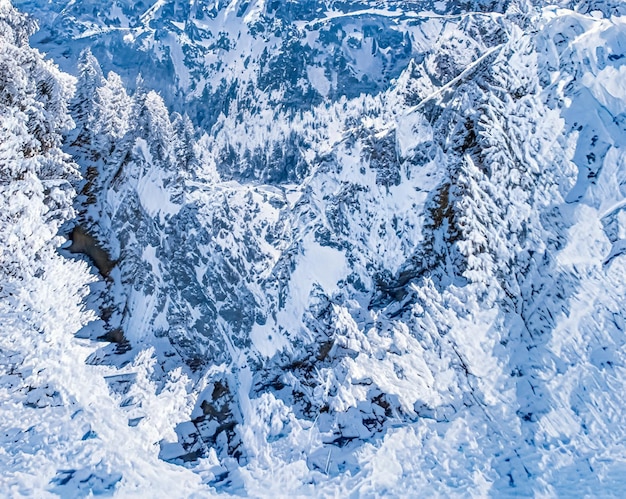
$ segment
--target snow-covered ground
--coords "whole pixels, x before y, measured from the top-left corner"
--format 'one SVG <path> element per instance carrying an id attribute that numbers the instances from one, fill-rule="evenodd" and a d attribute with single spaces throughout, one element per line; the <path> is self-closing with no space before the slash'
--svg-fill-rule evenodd
<path id="1" fill-rule="evenodd" d="M 17 2 L 40 18 L 55 13 L 32 40 L 74 72 L 70 62 L 79 59 L 74 80 L 28 46 L 29 24 L 5 1 L 0 0 L 0 169 L 2 173 L 0 285 L 0 496 L 206 497 L 215 494 L 260 497 L 339 496 L 622 497 L 626 488 L 626 431 L 623 424 L 626 275 L 626 86 L 626 14 L 620 2 L 565 3 L 536 7 L 527 2 L 414 3 L 361 1 L 353 5 L 311 2 L 152 2 L 142 8 L 122 1 L 98 10 L 88 1 L 53 6 L 37 1 Z M 76 225 L 113 267 L 102 277 L 62 242 Z M 169 112 L 190 102 L 213 119 L 189 118 Z M 134 52 L 154 73 L 135 83 Z M 62 47 L 70 39 L 95 50 L 78 56 Z M 162 97 L 149 89 L 166 67 Z M 122 77 L 104 74 L 102 69 L 123 68 Z"/>

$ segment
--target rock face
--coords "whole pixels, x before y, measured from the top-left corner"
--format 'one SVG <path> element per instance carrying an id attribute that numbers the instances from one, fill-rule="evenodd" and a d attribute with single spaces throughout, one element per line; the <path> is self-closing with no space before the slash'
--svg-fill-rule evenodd
<path id="1" fill-rule="evenodd" d="M 192 470 L 217 490 L 243 495 L 314 494 L 402 495 L 418 489 L 441 495 L 563 495 L 619 490 L 624 444 L 620 419 L 624 356 L 624 162 L 626 94 L 621 84 L 626 26 L 622 2 L 563 2 L 553 6 L 528 2 L 302 2 L 180 2 L 18 2 L 42 21 L 41 31 L 30 39 L 78 77 L 69 108 L 76 127 L 65 132 L 64 148 L 81 167 L 71 250 L 87 253 L 107 280 L 91 290 L 90 302 L 103 320 L 80 333 L 82 339 L 113 341 L 88 355 L 87 364 L 116 371 L 106 379 L 130 425 L 159 443 L 160 459 Z M 167 403 L 172 414 L 158 417 Z"/>
<path id="2" fill-rule="evenodd" d="M 72 231 L 70 238 L 72 242 L 68 249 L 71 253 L 75 253 L 83 254 L 89 257 L 102 276 L 107 278 L 115 264 L 110 258 L 106 251 L 102 249 L 101 244 L 92 236 L 77 225 Z"/>

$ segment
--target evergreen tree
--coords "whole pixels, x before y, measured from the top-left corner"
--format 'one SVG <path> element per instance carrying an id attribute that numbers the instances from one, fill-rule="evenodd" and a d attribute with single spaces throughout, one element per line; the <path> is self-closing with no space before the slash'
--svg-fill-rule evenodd
<path id="1" fill-rule="evenodd" d="M 78 63 L 78 79 L 75 92 L 70 105 L 70 110 L 77 127 L 70 137 L 72 146 L 86 154 L 90 157 L 100 152 L 93 145 L 95 137 L 94 128 L 98 121 L 95 106 L 97 89 L 104 85 L 105 81 L 100 65 L 89 49 L 85 49 L 80 55 Z"/>
<path id="2" fill-rule="evenodd" d="M 111 71 L 102 85 L 97 88 L 93 99 L 95 118 L 93 133 L 95 137 L 94 148 L 106 156 L 112 153 L 116 145 L 125 135 L 129 131 L 132 111 L 132 100 L 128 95 L 119 75 Z"/>
<path id="3" fill-rule="evenodd" d="M 0 7 L 0 215 L 3 244 L 1 248 L 0 265 L 2 276 L 14 282 L 41 275 L 45 270 L 45 260 L 52 257 L 50 252 L 58 243 L 56 236 L 57 229 L 72 213 L 73 182 L 78 178 L 75 166 L 60 149 L 63 132 L 73 124 L 67 112 L 67 103 L 72 91 L 71 80 L 50 63 L 44 61 L 41 55 L 27 45 L 32 26 L 9 7 Z"/>
<path id="4" fill-rule="evenodd" d="M 539 94 L 540 88 L 536 71 L 536 56 L 528 37 L 522 35 L 518 28 L 513 28 L 510 40 L 488 72 L 473 85 L 476 102 L 466 107 L 466 140 L 458 149 L 461 155 L 450 172 L 449 202 L 452 215 L 446 238 L 448 250 L 453 256 L 457 250 L 460 256 L 457 271 L 471 282 L 497 284 L 508 295 L 513 296 L 518 288 L 518 273 L 524 274 L 530 254 L 543 249 L 543 228 L 539 216 L 540 208 L 555 202 L 558 198 L 558 179 L 564 167 L 559 161 L 552 165 L 553 154 L 546 154 L 558 135 L 560 124 L 552 112 L 545 108 Z M 551 124 L 551 129 L 542 124 L 546 121 Z"/>
<path id="5" fill-rule="evenodd" d="M 176 136 L 175 151 L 178 167 L 184 172 L 188 174 L 193 174 L 199 166 L 199 161 L 195 149 L 196 140 L 194 127 L 188 115 L 181 115 L 175 113 L 172 118 L 172 123 Z"/>

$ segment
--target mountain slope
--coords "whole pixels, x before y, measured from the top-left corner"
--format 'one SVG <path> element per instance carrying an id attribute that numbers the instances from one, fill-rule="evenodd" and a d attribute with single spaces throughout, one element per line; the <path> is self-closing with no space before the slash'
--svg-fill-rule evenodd
<path id="1" fill-rule="evenodd" d="M 95 347 L 74 337 L 74 333 L 95 317 L 84 308 L 83 302 L 92 281 L 85 264 L 62 257 L 56 250 L 63 240 L 55 235 L 60 226 L 74 215 L 72 207 L 73 184 L 78 177 L 76 166 L 61 149 L 62 132 L 73 125 L 67 110 L 74 80 L 59 70 L 26 44 L 34 25 L 5 3 L 0 3 L 1 144 L 0 153 L 2 215 L 0 228 L 3 242 L 0 257 L 0 319 L 3 333 L 0 338 L 0 438 L 1 494 L 8 497 L 49 496 L 79 497 L 112 492 L 142 494 L 158 484 L 164 491 L 175 486 L 184 494 L 200 488 L 199 480 L 191 474 L 158 460 L 158 450 L 152 443 L 157 426 L 144 429 L 129 428 L 127 415 L 119 410 L 120 399 L 110 393 L 104 376 L 119 375 L 114 369 L 104 370 L 85 365 L 85 360 Z M 135 389 L 136 394 L 154 403 L 180 394 L 175 388 L 185 381 L 173 374 L 166 390 L 157 399 L 154 386 L 144 377 L 144 386 Z M 128 370 L 140 380 L 145 364 L 139 361 Z M 163 415 L 155 413 L 149 417 L 156 425 Z M 177 404 L 184 406 L 185 399 L 178 397 Z M 176 416 L 176 408 L 165 419 Z M 136 467 L 128 466 L 131 458 Z"/>
<path id="2" fill-rule="evenodd" d="M 109 373 L 111 420 L 123 419 L 130 442 L 159 442 L 160 463 L 153 464 L 155 445 L 148 448 L 138 474 L 178 468 L 190 488 L 208 483 L 219 492 L 243 495 L 406 495 L 418 490 L 437 495 L 621 495 L 625 436 L 620 423 L 624 349 L 623 118 L 626 95 L 621 81 L 625 28 L 619 1 L 538 7 L 526 2 L 417 5 L 402 3 L 212 3 L 156 2 L 152 7 L 119 3 L 101 10 L 84 1 L 61 8 L 33 41 L 49 48 L 75 38 L 92 50 L 63 56 L 78 59 L 77 87 L 69 106 L 77 127 L 65 134 L 65 149 L 81 167 L 75 218 L 63 230 L 73 230 L 71 251 L 86 253 L 103 277 L 88 299 L 102 319 L 81 330 L 78 338 L 113 341 L 92 353 L 81 370 Z M 144 482 L 121 466 L 113 469 L 111 489 Z M 153 70 L 137 81 L 136 52 Z M 55 7 L 26 2 L 41 15 Z"/>

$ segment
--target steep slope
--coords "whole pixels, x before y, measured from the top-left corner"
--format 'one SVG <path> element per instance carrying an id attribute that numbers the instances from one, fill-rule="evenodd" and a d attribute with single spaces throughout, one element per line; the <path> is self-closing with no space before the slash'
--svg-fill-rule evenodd
<path id="1" fill-rule="evenodd" d="M 74 71 L 82 48 L 89 48 L 107 73 L 112 70 L 119 74 L 130 89 L 134 89 L 137 76 L 141 73 L 147 88 L 158 90 L 169 109 L 190 116 L 194 124 L 211 133 L 213 149 L 220 148 L 216 167 L 227 179 L 256 179 L 271 183 L 300 181 L 309 173 L 317 142 L 328 138 L 322 117 L 315 113 L 304 118 L 305 122 L 321 121 L 321 129 L 302 130 L 293 120 L 315 107 L 365 94 L 374 95 L 386 90 L 411 60 L 424 61 L 428 85 L 443 83 L 460 72 L 459 64 L 467 64 L 478 57 L 488 44 L 499 14 L 477 12 L 473 15 L 463 14 L 475 6 L 454 2 L 346 2 L 247 2 L 116 2 L 108 7 L 95 2 L 27 2 L 17 4 L 36 15 L 43 27 L 32 42 L 51 56 L 67 71 Z M 431 48 L 440 45 L 444 50 L 434 55 Z"/>
<path id="2" fill-rule="evenodd" d="M 165 490 L 175 486 L 185 494 L 200 487 L 199 480 L 192 474 L 158 460 L 158 448 L 152 444 L 155 434 L 160 438 L 159 422 L 173 418 L 170 425 L 184 417 L 186 397 L 183 378 L 170 377 L 164 392 L 158 397 L 145 372 L 150 363 L 146 355 L 123 373 L 86 366 L 85 360 L 95 347 L 74 337 L 74 333 L 95 318 L 82 304 L 92 281 L 85 264 L 62 257 L 57 250 L 63 239 L 57 236 L 58 228 L 72 216 L 73 183 L 78 179 L 76 165 L 60 149 L 63 131 L 73 126 L 67 102 L 73 91 L 73 78 L 59 70 L 27 45 L 34 26 L 6 2 L 0 2 L 0 152 L 1 189 L 0 318 L 2 333 L 0 340 L 0 466 L 2 470 L 0 494 L 7 497 L 38 496 L 80 497 L 113 492 L 141 494 L 156 485 Z M 144 399 L 144 407 L 169 404 L 169 396 L 176 400 L 163 419 L 161 409 L 149 415 L 150 425 L 143 428 L 129 428 L 127 414 L 119 408 L 120 397 L 111 394 L 104 376 L 130 374 L 139 380 L 133 394 Z"/>
<path id="3" fill-rule="evenodd" d="M 93 49 L 80 55 L 77 91 L 70 107 L 78 128 L 67 134 L 66 149 L 79 161 L 85 177 L 78 197 L 73 244 L 83 237 L 107 282 L 91 294 L 104 320 L 80 332 L 83 338 L 116 340 L 90 356 L 87 362 L 124 370 L 109 382 L 113 391 L 128 391 L 119 401 L 138 437 L 160 442 L 160 458 L 190 468 L 219 491 L 259 497 L 280 494 L 403 495 L 419 492 L 442 495 L 619 495 L 623 488 L 624 432 L 620 423 L 624 349 L 624 204 L 622 157 L 625 95 L 621 82 L 625 27 L 621 2 L 584 2 L 537 8 L 526 2 L 446 4 L 273 2 L 115 4 L 100 11 L 88 2 L 68 4 L 35 40 L 44 45 L 77 38 Z M 154 68 L 130 93 L 122 82 L 135 82 L 134 50 Z M 184 107 L 205 131 L 198 140 L 190 119 L 167 110 L 183 110 L 179 89 L 190 91 Z M 156 418 L 164 403 L 182 401 L 171 417 Z M 167 373 L 176 380 L 157 398 L 152 391 L 163 386 Z M 185 58 L 175 56 L 183 39 Z M 122 71 L 105 75 L 100 66 Z M 221 31 L 219 46 L 208 43 Z"/>
<path id="4" fill-rule="evenodd" d="M 232 101 L 251 106 L 257 97 L 268 97 L 272 91 L 276 94 L 269 99 L 289 107 L 306 108 L 321 102 L 321 98 L 356 97 L 362 92 L 371 93 L 384 89 L 389 79 L 398 75 L 413 54 L 415 42 L 407 31 L 407 23 L 419 24 L 424 21 L 415 11 L 424 11 L 439 7 L 439 14 L 446 11 L 444 3 L 434 5 L 400 2 L 295 2 L 236 1 L 227 3 L 203 1 L 193 2 L 164 1 L 151 3 L 118 2 L 108 7 L 95 2 L 19 3 L 22 8 L 39 12 L 43 27 L 34 42 L 43 45 L 61 62 L 74 65 L 82 48 L 90 47 L 107 70 L 114 70 L 133 81 L 141 69 L 158 68 L 158 73 L 147 73 L 149 86 L 163 92 L 171 103 L 184 104 L 187 111 L 192 106 L 199 123 L 211 125 L 220 111 L 227 113 Z M 209 99 L 222 104 L 209 110 L 203 103 Z M 69 46 L 63 41 L 68 37 L 78 42 Z M 434 11 L 432 17 L 441 17 Z"/>

